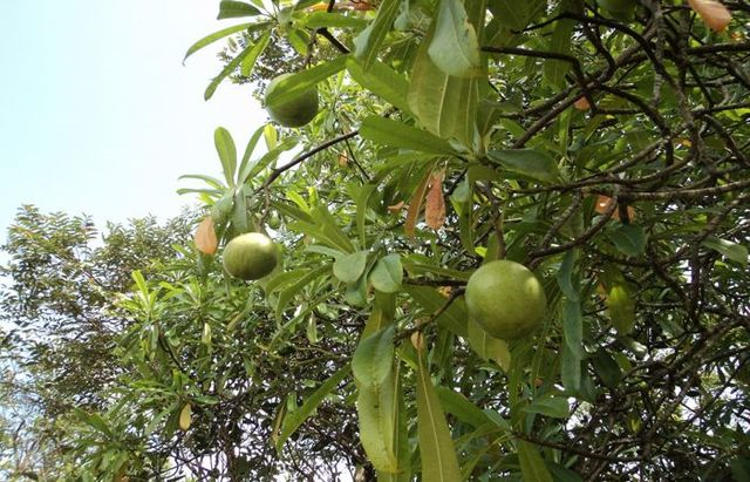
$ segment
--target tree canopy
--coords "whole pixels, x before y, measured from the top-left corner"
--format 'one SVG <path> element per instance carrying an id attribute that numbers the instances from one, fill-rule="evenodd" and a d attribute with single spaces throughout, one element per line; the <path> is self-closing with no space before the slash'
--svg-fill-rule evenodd
<path id="1" fill-rule="evenodd" d="M 218 18 L 234 23 L 190 46 L 186 58 L 216 42 L 227 42 L 204 96 L 208 101 L 222 82 L 255 83 L 258 96 L 271 78 L 288 72 L 262 100 L 270 112 L 290 107 L 306 92 L 317 91 L 319 110 L 307 125 L 291 129 L 274 122 L 251 126 L 241 144 L 222 126 L 213 133 L 223 179 L 187 173 L 181 194 L 197 194 L 202 205 L 199 220 L 185 216 L 166 226 L 137 224 L 93 250 L 88 222 L 22 210 L 10 232 L 3 304 L 8 321 L 46 338 L 42 353 L 32 352 L 10 332 L 2 346 L 8 360 L 33 357 L 25 375 L 41 403 L 36 422 L 54 424 L 55 436 L 43 443 L 47 473 L 68 480 L 356 480 L 409 481 L 750 480 L 750 340 L 749 201 L 750 173 L 750 7 L 746 2 L 702 0 L 427 0 L 248 2 L 221 0 Z M 535 330 L 494 338 L 465 290 L 476 269 L 501 258 L 527 267 L 543 289 L 544 317 Z M 223 248 L 238 234 L 264 232 L 277 244 L 280 260 L 272 273 L 254 282 L 233 278 L 222 267 Z M 523 291 L 481 292 L 494 313 Z M 9 477 L 39 477 L 38 467 L 7 464 Z M 6 383 L 9 403 L 23 394 Z M 12 426 L 1 427 L 6 440 L 12 439 Z M 83 264 L 69 261 L 88 252 Z"/>

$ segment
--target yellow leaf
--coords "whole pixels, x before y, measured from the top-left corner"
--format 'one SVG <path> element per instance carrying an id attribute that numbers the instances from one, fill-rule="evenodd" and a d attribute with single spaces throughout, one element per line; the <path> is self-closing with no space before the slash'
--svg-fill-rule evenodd
<path id="1" fill-rule="evenodd" d="M 216 253 L 218 246 L 218 240 L 215 231 L 213 220 L 211 216 L 207 216 L 199 225 L 195 234 L 195 243 L 198 250 L 205 254 L 212 255 Z"/>
<path id="2" fill-rule="evenodd" d="M 731 12 L 720 2 L 715 0 L 688 0 L 688 2 L 694 11 L 698 13 L 702 19 L 709 27 L 715 31 L 720 32 L 724 30 L 730 22 L 732 18 Z"/>
<path id="3" fill-rule="evenodd" d="M 427 195 L 425 209 L 425 221 L 428 226 L 436 230 L 441 228 L 445 222 L 446 210 L 443 192 L 443 183 L 444 171 L 441 170 L 431 175 L 430 189 Z"/>
<path id="4" fill-rule="evenodd" d="M 186 431 L 190 428 L 191 422 L 191 403 L 186 403 L 183 407 L 180 413 L 179 418 L 179 426 L 181 430 Z"/>

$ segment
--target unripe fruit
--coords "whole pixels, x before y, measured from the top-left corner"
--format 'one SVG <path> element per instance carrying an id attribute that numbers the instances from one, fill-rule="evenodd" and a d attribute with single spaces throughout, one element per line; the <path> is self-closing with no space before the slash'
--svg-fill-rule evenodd
<path id="1" fill-rule="evenodd" d="M 269 105 L 268 101 L 269 97 L 278 87 L 278 82 L 292 74 L 283 74 L 274 78 L 269 84 L 265 92 L 264 100 L 268 114 L 275 121 L 281 125 L 287 127 L 299 127 L 304 125 L 311 121 L 318 113 L 318 95 L 317 88 L 313 87 L 282 103 L 273 105 Z"/>
<path id="2" fill-rule="evenodd" d="M 235 277 L 246 280 L 255 280 L 263 277 L 272 272 L 278 261 L 278 254 L 276 246 L 271 239 L 261 233 L 254 232 L 240 235 L 232 239 L 226 246 L 223 253 L 223 265 L 227 272 Z"/>
<path id="3" fill-rule="evenodd" d="M 492 336 L 507 340 L 517 339 L 528 335 L 542 323 L 546 310 L 546 298 L 542 285 L 533 273 L 521 264 L 506 260 L 496 260 L 488 263 L 476 270 L 469 279 L 466 289 L 465 296 L 469 316 L 478 323 Z"/>

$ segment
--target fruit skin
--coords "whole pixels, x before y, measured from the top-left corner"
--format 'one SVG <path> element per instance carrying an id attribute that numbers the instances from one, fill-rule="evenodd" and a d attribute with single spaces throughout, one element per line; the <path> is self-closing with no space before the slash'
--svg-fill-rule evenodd
<path id="1" fill-rule="evenodd" d="M 505 260 L 495 260 L 484 265 L 474 272 L 467 283 L 465 298 L 470 317 L 476 321 L 492 336 L 506 340 L 518 339 L 526 336 L 541 324 L 546 312 L 546 296 L 540 282 L 528 268 L 516 262 Z"/>
<path id="2" fill-rule="evenodd" d="M 314 87 L 304 91 L 297 96 L 283 103 L 272 106 L 268 105 L 268 97 L 278 86 L 278 82 L 292 74 L 283 74 L 274 78 L 269 84 L 265 92 L 264 101 L 267 111 L 272 119 L 281 125 L 287 127 L 299 127 L 304 125 L 311 121 L 318 113 L 318 95 L 317 88 Z"/>
<path id="3" fill-rule="evenodd" d="M 253 232 L 240 235 L 232 239 L 226 246 L 223 253 L 223 265 L 227 272 L 235 277 L 246 280 L 255 280 L 266 276 L 274 269 L 278 262 L 278 251 L 273 241 L 262 233 Z"/>

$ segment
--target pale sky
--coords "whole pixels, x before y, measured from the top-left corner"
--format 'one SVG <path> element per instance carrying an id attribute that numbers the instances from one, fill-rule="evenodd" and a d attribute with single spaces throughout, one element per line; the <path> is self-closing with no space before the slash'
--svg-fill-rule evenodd
<path id="1" fill-rule="evenodd" d="M 180 174 L 197 173 L 220 176 L 219 163 L 213 144 L 213 131 L 219 124 L 230 130 L 240 150 L 256 127 L 266 121 L 266 114 L 251 96 L 251 87 L 223 83 L 209 102 L 203 101 L 203 91 L 210 80 L 222 67 L 215 54 L 223 46 L 220 41 L 193 55 L 183 67 L 183 54 L 194 41 L 217 30 L 246 20 L 240 19 L 216 20 L 219 0 L 1 0 L 0 27 L 4 37 L 0 45 L 0 161 L 0 241 L 4 242 L 7 228 L 19 204 L 32 202 L 45 211 L 92 214 L 100 228 L 106 220 L 119 221 L 152 213 L 162 218 L 178 213 L 181 206 L 196 198 L 176 195 Z"/>

